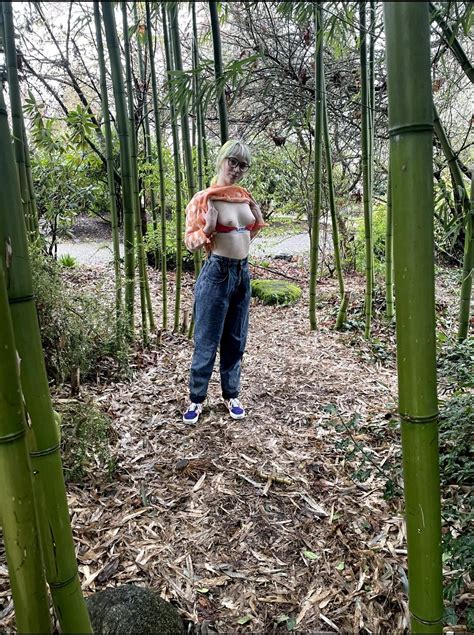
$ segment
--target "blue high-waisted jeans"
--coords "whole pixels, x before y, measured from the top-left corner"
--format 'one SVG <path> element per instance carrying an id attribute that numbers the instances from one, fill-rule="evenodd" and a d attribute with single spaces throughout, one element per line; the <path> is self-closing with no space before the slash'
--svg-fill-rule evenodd
<path id="1" fill-rule="evenodd" d="M 195 324 L 194 337 L 195 345 L 189 381 L 190 398 L 193 403 L 202 403 L 206 398 L 209 381 L 211 377 L 218 348 L 220 344 L 220 374 L 223 399 L 230 399 L 238 396 L 240 387 L 241 360 L 244 352 L 247 338 L 249 309 L 251 292 L 247 258 L 239 260 L 212 254 L 205 261 L 195 286 L 194 315 Z"/>

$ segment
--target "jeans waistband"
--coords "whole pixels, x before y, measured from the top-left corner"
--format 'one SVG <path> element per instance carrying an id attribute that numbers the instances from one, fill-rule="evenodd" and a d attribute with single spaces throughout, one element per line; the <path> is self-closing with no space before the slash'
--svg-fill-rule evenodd
<path id="1" fill-rule="evenodd" d="M 242 266 L 247 264 L 248 262 L 248 257 L 241 259 L 230 258 L 215 254 L 211 252 L 209 256 L 207 257 L 210 259 L 216 259 L 230 266 Z"/>

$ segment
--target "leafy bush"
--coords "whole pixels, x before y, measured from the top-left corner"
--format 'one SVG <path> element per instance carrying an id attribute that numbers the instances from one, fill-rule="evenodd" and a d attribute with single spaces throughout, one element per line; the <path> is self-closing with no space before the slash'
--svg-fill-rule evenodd
<path id="1" fill-rule="evenodd" d="M 123 338 L 117 335 L 115 325 L 115 308 L 112 301 L 109 306 L 97 300 L 101 294 L 67 289 L 62 279 L 60 266 L 51 257 L 46 257 L 38 250 L 32 248 L 31 257 L 34 289 L 46 366 L 48 376 L 58 383 L 64 382 L 75 368 L 79 368 L 83 377 L 93 376 L 98 362 L 113 359 L 115 364 L 122 368 L 126 365 L 126 349 Z"/>
<path id="2" fill-rule="evenodd" d="M 61 448 L 65 480 L 69 482 L 82 482 L 100 473 L 109 478 L 113 475 L 116 466 L 110 452 L 110 442 L 112 431 L 110 418 L 100 411 L 90 399 L 79 401 L 70 399 L 60 401 L 54 405 L 61 418 Z"/>
<path id="3" fill-rule="evenodd" d="M 374 269 L 376 273 L 381 273 L 385 271 L 385 251 L 386 229 L 386 205 L 379 204 L 374 206 L 372 221 L 372 231 L 374 262 Z M 353 258 L 357 271 L 365 272 L 366 260 L 365 233 L 364 216 L 359 216 L 355 221 L 355 238 L 353 244 Z"/>
<path id="4" fill-rule="evenodd" d="M 438 377 L 440 381 L 440 385 L 444 390 L 451 389 L 474 388 L 474 337 L 470 337 L 462 342 L 457 342 L 450 338 L 449 339 L 443 338 L 442 346 L 438 354 L 437 362 L 438 364 Z"/>
<path id="5" fill-rule="evenodd" d="M 154 230 L 152 224 L 149 224 L 146 235 L 144 237 L 144 247 L 150 264 L 156 265 L 155 261 L 156 259 L 155 254 L 158 253 L 158 256 L 161 260 L 161 227 Z M 176 268 L 176 223 L 174 213 L 173 216 L 166 224 L 166 261 L 168 269 L 173 270 Z M 194 271 L 194 257 L 192 253 L 188 251 L 183 240 L 182 245 L 182 255 L 183 269 L 187 271 Z M 161 263 L 158 263 L 158 269 Z"/>
<path id="6" fill-rule="evenodd" d="M 443 543 L 443 560 L 447 573 L 444 591 L 446 600 L 451 604 L 447 611 L 447 621 L 452 624 L 456 624 L 458 620 L 465 622 L 469 631 L 474 630 L 474 612 L 465 601 L 459 599 L 463 594 L 463 589 L 468 586 L 468 580 L 474 576 L 474 537 L 471 530 L 473 515 L 469 499 L 474 483 L 474 454 L 472 448 L 472 439 L 474 435 L 474 402 L 472 394 L 464 393 L 453 397 L 442 408 L 440 419 L 440 471 L 443 501 L 443 518 L 444 522 Z"/>

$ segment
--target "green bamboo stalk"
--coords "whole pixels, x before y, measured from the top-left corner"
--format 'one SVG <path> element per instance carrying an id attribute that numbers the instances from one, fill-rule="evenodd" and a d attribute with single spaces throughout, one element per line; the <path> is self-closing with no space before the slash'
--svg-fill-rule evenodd
<path id="1" fill-rule="evenodd" d="M 392 178 L 391 173 L 391 163 L 389 158 L 389 167 L 387 193 L 387 206 L 386 229 L 385 252 L 385 274 L 386 296 L 386 315 L 387 319 L 392 320 L 394 316 L 394 296 L 393 273 L 393 220 L 392 205 L 391 182 Z"/>
<path id="2" fill-rule="evenodd" d="M 225 99 L 225 94 L 223 82 L 223 72 L 222 51 L 218 10 L 216 1 L 209 1 L 214 57 L 215 76 L 218 105 L 221 143 L 223 145 L 229 138 L 228 122 L 227 107 Z"/>
<path id="3" fill-rule="evenodd" d="M 143 113 L 144 147 L 145 159 L 150 168 L 150 173 L 152 172 L 154 164 L 151 138 L 149 108 L 147 96 L 148 85 L 146 75 L 146 71 L 141 41 L 139 33 L 137 31 L 137 42 L 139 65 L 140 79 L 142 86 L 142 95 Z M 153 231 L 155 236 L 157 236 L 158 230 L 158 218 L 155 186 L 151 182 L 150 189 L 150 199 L 152 222 Z M 158 269 L 161 259 L 159 247 L 157 247 L 154 254 L 155 266 Z M 139 25 L 139 17 L 138 15 L 137 2 L 133 5 L 135 24 Z"/>
<path id="4" fill-rule="evenodd" d="M 17 629 L 22 632 L 52 633 L 49 611 L 49 605 L 40 544 L 31 473 L 26 441 L 26 424 L 19 376 L 16 350 L 7 294 L 3 262 L 0 262 L 0 321 L 2 325 L 0 332 L 0 349 L 3 353 L 0 357 L 0 441 L 1 523 L 14 605 Z"/>
<path id="5" fill-rule="evenodd" d="M 188 104 L 186 100 L 182 100 L 179 107 L 181 123 L 181 133 L 187 186 L 188 200 L 192 198 L 196 192 L 192 150 L 189 129 Z M 178 3 L 172 3 L 169 7 L 170 24 L 171 46 L 173 52 L 174 66 L 175 71 L 183 71 L 178 18 Z M 201 254 L 199 250 L 194 253 L 194 261 L 195 277 L 197 278 L 199 274 L 201 266 Z"/>
<path id="6" fill-rule="evenodd" d="M 340 247 L 338 225 L 337 221 L 334 186 L 332 167 L 332 153 L 330 144 L 327 105 L 325 81 L 323 84 L 323 126 L 326 164 L 328 183 L 330 215 L 331 213 L 332 232 L 334 255 L 339 287 L 341 302 L 344 297 L 344 283 L 340 252 Z"/>
<path id="7" fill-rule="evenodd" d="M 47 578 L 56 612 L 63 633 L 91 633 L 90 621 L 80 587 L 61 464 L 59 436 L 49 390 L 34 299 L 28 249 L 28 244 L 15 163 L 11 149 L 10 134 L 2 91 L 0 91 L 0 170 L 3 185 L 0 200 L 0 244 L 4 246 L 0 257 L 8 263 L 8 292 L 16 345 L 21 361 L 21 383 L 30 423 L 27 439 L 32 465 L 42 548 Z"/>
<path id="8" fill-rule="evenodd" d="M 318 265 L 318 259 L 320 224 L 321 198 L 321 190 L 322 184 L 321 179 L 323 132 L 323 98 L 324 76 L 323 53 L 323 29 L 322 2 L 317 1 L 314 6 L 315 46 L 315 122 L 314 151 L 314 179 L 313 202 L 311 233 L 310 264 L 309 309 L 310 329 L 315 330 L 317 326 L 316 313 L 316 288 Z"/>
<path id="9" fill-rule="evenodd" d="M 146 72 L 143 57 L 142 45 L 138 31 L 136 29 L 136 37 L 139 67 L 139 73 L 142 86 L 143 127 L 144 133 L 144 147 L 145 161 L 152 165 L 149 119 L 146 85 Z M 154 318 L 150 291 L 146 258 L 143 241 L 143 229 L 141 229 L 142 239 L 142 254 L 144 275 L 145 297 L 149 323 L 151 332 L 156 331 L 156 326 Z M 154 188 L 150 187 L 150 194 L 152 205 L 152 218 L 155 229 L 156 217 L 156 208 L 154 192 Z M 137 3 L 133 3 L 134 17 L 137 28 L 139 23 Z"/>
<path id="10" fill-rule="evenodd" d="M 327 107 L 326 88 L 324 80 L 323 82 L 323 124 L 326 164 L 328 181 L 329 200 L 332 228 L 332 234 L 334 255 L 340 294 L 340 304 L 336 321 L 336 330 L 342 329 L 346 320 L 347 310 L 350 298 L 350 293 L 345 293 L 344 282 L 340 252 L 340 245 L 335 200 L 332 166 L 332 155 L 330 143 Z"/>
<path id="11" fill-rule="evenodd" d="M 23 130 L 24 130 L 23 116 L 17 66 L 17 56 L 15 42 L 15 35 L 11 2 L 6 0 L 2 3 L 4 27 L 4 43 L 10 99 L 12 123 L 16 161 L 24 214 L 32 241 L 38 238 L 38 222 L 33 217 L 27 176 Z"/>
<path id="12" fill-rule="evenodd" d="M 22 121 L 23 140 L 25 152 L 25 162 L 27 181 L 31 212 L 31 217 L 34 227 L 34 234 L 39 237 L 39 229 L 38 218 L 39 220 L 36 198 L 35 194 L 31 167 L 30 154 L 26 132 L 24 122 L 24 118 L 23 116 Z"/>
<path id="13" fill-rule="evenodd" d="M 439 9 L 435 6 L 433 2 L 429 2 L 431 18 L 437 21 L 443 33 L 443 38 L 447 46 L 449 47 L 453 54 L 460 64 L 467 77 L 470 79 L 471 83 L 474 83 L 474 68 L 469 60 L 469 59 L 458 40 L 454 35 L 452 30 L 442 17 Z"/>
<path id="14" fill-rule="evenodd" d="M 125 322 L 128 338 L 132 338 L 134 331 L 134 297 L 135 275 L 135 208 L 129 138 L 129 129 L 127 117 L 127 103 L 122 70 L 120 46 L 117 34 L 113 3 L 102 0 L 101 4 L 108 51 L 109 55 L 120 145 L 120 156 L 122 187 L 122 193 L 124 228 L 125 278 Z"/>
<path id="15" fill-rule="evenodd" d="M 150 62 L 150 68 L 152 83 L 153 101 L 153 105 L 155 116 L 155 132 L 158 162 L 160 189 L 161 238 L 161 263 L 162 285 L 162 329 L 167 330 L 167 317 L 168 313 L 167 302 L 167 274 L 166 251 L 166 189 L 164 169 L 160 115 L 154 55 L 152 37 L 152 30 L 150 6 L 148 0 L 145 4 L 146 10 L 147 32 L 147 38 Z"/>
<path id="16" fill-rule="evenodd" d="M 203 120 L 202 103 L 199 97 L 200 89 L 200 79 L 198 73 L 198 69 L 200 61 L 199 57 L 198 38 L 196 10 L 196 5 L 192 2 L 192 26 L 193 30 L 192 51 L 193 75 L 194 114 L 196 121 L 197 153 L 197 172 L 198 190 L 201 191 L 205 188 L 204 153 L 204 141 L 202 133 L 203 127 Z"/>
<path id="17" fill-rule="evenodd" d="M 434 288 L 433 189 L 432 162 L 433 123 L 430 67 L 430 32 L 428 2 L 386 2 L 384 6 L 387 57 L 393 213 L 399 410 L 401 419 L 408 553 L 409 603 L 413 633 L 442 633 L 443 608 L 438 433 L 437 421 L 438 417 Z"/>
<path id="18" fill-rule="evenodd" d="M 168 27 L 165 7 L 162 4 L 162 17 L 165 52 L 168 81 L 168 92 L 170 108 L 173 148 L 173 155 L 176 201 L 176 272 L 175 295 L 174 332 L 179 331 L 179 323 L 182 279 L 182 244 L 183 238 L 182 217 L 183 213 L 182 204 L 182 181 L 179 150 L 179 144 L 175 103 L 172 91 L 169 85 L 172 78 L 172 57 Z"/>
<path id="19" fill-rule="evenodd" d="M 461 291 L 461 296 L 459 316 L 458 341 L 463 342 L 467 337 L 469 328 L 472 285 L 474 266 L 474 168 L 472 171 L 470 201 L 470 210 L 466 217 L 465 230 L 465 238 L 463 268 Z"/>
<path id="20" fill-rule="evenodd" d="M 120 327 L 123 309 L 122 302 L 122 278 L 120 262 L 120 247 L 118 223 L 115 188 L 113 147 L 106 77 L 106 71 L 101 26 L 99 3 L 98 0 L 94 0 L 94 15 L 96 34 L 100 79 L 101 101 L 106 149 L 107 175 L 108 183 L 114 258 L 115 290 L 116 320 L 116 326 L 117 332 Z"/>
<path id="21" fill-rule="evenodd" d="M 374 153 L 375 131 L 375 40 L 376 17 L 375 8 L 375 0 L 370 0 L 369 7 L 370 24 L 369 28 L 368 39 L 368 98 L 369 104 L 368 119 L 369 123 L 368 127 L 369 141 L 369 174 L 370 192 L 371 208 L 373 208 L 373 193 L 374 171 Z"/>
<path id="22" fill-rule="evenodd" d="M 369 339 L 371 326 L 373 291 L 373 256 L 372 233 L 372 221 L 370 165 L 369 112 L 369 92 L 368 87 L 367 64 L 366 21 L 366 2 L 359 2 L 360 30 L 360 56 L 361 78 L 361 113 L 362 161 L 364 217 L 366 256 L 366 280 L 365 303 L 365 337 Z"/>
<path id="23" fill-rule="evenodd" d="M 143 238 L 141 225 L 140 210 L 137 157 L 137 141 L 135 125 L 135 119 L 133 95 L 129 29 L 128 30 L 127 1 L 121 1 L 123 27 L 124 51 L 126 74 L 126 83 L 128 107 L 128 133 L 130 154 L 135 226 L 135 230 L 137 243 L 137 253 L 139 280 L 141 319 L 142 338 L 144 346 L 148 344 L 146 287 L 145 280 L 146 272 L 144 260 Z"/>
<path id="24" fill-rule="evenodd" d="M 471 297 L 473 260 L 472 251 L 472 196 L 470 201 L 458 161 L 440 120 L 436 107 L 433 105 L 433 114 L 434 130 L 437 137 L 440 142 L 443 152 L 448 163 L 454 184 L 457 189 L 457 200 L 459 200 L 464 220 L 465 234 L 465 239 L 463 269 L 460 300 L 458 338 L 459 341 L 463 341 L 467 336 L 469 324 Z"/>

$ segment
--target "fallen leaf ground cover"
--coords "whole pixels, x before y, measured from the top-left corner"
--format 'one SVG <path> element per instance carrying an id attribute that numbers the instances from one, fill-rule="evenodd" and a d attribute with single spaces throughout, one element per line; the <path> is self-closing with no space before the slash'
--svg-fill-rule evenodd
<path id="1" fill-rule="evenodd" d="M 338 305 L 337 282 L 327 278 L 318 282 L 318 330 L 310 333 L 308 318 L 307 269 L 304 261 L 272 261 L 270 268 L 303 283 L 303 298 L 293 307 L 271 307 L 252 301 L 248 347 L 243 364 L 241 397 L 247 408 L 247 418 L 233 422 L 221 402 L 217 372 L 212 377 L 208 400 L 197 426 L 184 425 L 180 417 L 187 400 L 187 382 L 193 344 L 185 334 L 160 333 L 145 350 L 137 345 L 126 379 L 111 382 L 100 368 L 95 382 L 82 386 L 82 397 L 90 399 L 111 419 L 110 450 L 115 467 L 112 477 L 98 457 L 85 482 L 68 484 L 69 503 L 83 591 L 86 595 L 107 587 L 131 582 L 151 587 L 176 605 L 194 633 L 363 632 L 402 632 L 408 627 L 405 533 L 402 511 L 399 433 L 396 412 L 396 375 L 393 326 L 384 322 L 382 290 L 376 297 L 377 316 L 370 343 L 361 336 L 364 281 L 356 273 L 346 279 L 352 295 L 348 329 L 340 334 L 333 329 Z M 114 302 L 111 275 L 102 268 L 81 269 L 68 273 L 71 286 L 89 285 Z M 0 550 L 0 627 L 11 628 L 14 623 L 4 555 Z M 454 288 L 442 280 L 438 300 L 443 311 L 455 315 Z M 158 325 L 161 318 L 159 272 L 149 273 Z M 183 311 L 189 315 L 192 304 L 192 276 L 184 276 Z M 54 399 L 68 399 L 67 386 L 54 391 Z M 254 267 L 254 276 L 271 278 L 275 273 Z M 169 297 L 173 300 L 173 281 L 170 275 Z"/>

